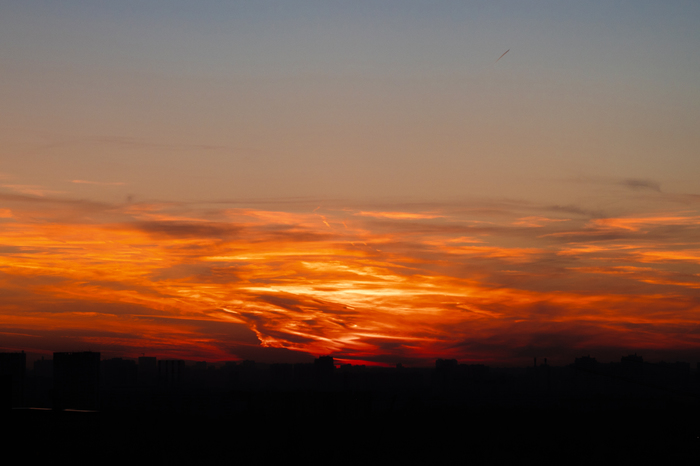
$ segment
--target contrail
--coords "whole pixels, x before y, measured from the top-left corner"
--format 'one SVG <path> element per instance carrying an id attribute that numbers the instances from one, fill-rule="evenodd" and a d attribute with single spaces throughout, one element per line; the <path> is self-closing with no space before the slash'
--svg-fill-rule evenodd
<path id="1" fill-rule="evenodd" d="M 502 57 L 508 53 L 510 49 L 507 49 L 509 50 L 505 50 L 507 51 L 503 53 L 494 63 L 494 64 L 499 61 Z"/>

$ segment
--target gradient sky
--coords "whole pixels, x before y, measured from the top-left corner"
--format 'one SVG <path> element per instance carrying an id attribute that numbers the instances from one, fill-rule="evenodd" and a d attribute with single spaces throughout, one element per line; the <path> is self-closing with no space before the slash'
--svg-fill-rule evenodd
<path id="1" fill-rule="evenodd" d="M 607 361 L 635 351 L 650 359 L 700 361 L 700 27 L 700 3 L 693 1 L 482 2 L 406 1 L 152 1 L 86 2 L 2 1 L 0 13 L 0 349 L 42 353 L 89 349 L 103 352 L 104 357 L 150 355 L 215 360 L 303 361 L 327 353 L 344 362 L 426 364 L 437 357 L 498 364 L 521 364 L 538 355 L 563 364 L 584 353 Z"/>

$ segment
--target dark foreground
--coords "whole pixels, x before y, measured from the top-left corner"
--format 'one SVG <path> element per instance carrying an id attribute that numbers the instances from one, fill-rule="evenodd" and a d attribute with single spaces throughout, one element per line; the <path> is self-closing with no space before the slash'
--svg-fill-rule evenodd
<path id="1" fill-rule="evenodd" d="M 479 365 L 462 365 L 453 360 L 437 360 L 435 368 L 367 368 L 363 366 L 335 366 L 331 357 L 320 357 L 314 364 L 264 365 L 248 361 L 215 368 L 203 364 L 188 366 L 182 361 L 141 361 L 143 366 L 119 359 L 102 361 L 93 353 L 56 354 L 53 374 L 36 371 L 25 377 L 22 363 L 14 375 L 5 375 L 0 421 L 5 428 L 1 443 L 7 459 L 18 453 L 27 464 L 173 464 L 421 464 L 550 464 L 577 465 L 700 464 L 700 374 L 684 363 L 647 363 L 635 355 L 624 357 L 620 363 L 601 364 L 586 356 L 565 367 L 536 366 L 520 369 L 493 369 Z M 12 353 L 7 360 L 23 362 L 23 353 Z M 152 373 L 136 370 L 152 367 Z M 39 405 L 46 409 L 22 408 Z"/>
<path id="2" fill-rule="evenodd" d="M 280 400 L 271 395 L 269 405 L 253 406 L 234 416 L 213 417 L 159 412 L 91 412 L 12 410 L 3 416 L 2 424 L 10 427 L 10 433 L 4 436 L 5 452 L 15 451 L 32 464 L 52 464 L 67 459 L 73 464 L 98 464 L 118 462 L 133 464 L 268 464 L 300 460 L 315 464 L 518 464 L 529 463 L 552 464 L 643 464 L 652 459 L 667 464 L 697 464 L 700 457 L 700 410 L 696 407 L 670 404 L 662 408 L 577 410 L 557 408 L 436 409 L 354 415 L 333 410 L 299 413 L 275 409 Z"/>

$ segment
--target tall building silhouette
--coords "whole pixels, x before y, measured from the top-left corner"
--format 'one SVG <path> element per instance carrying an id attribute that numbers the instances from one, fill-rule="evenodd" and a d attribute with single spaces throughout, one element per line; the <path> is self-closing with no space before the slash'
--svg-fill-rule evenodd
<path id="1" fill-rule="evenodd" d="M 0 409 L 8 409 L 14 407 L 20 407 L 23 403 L 23 399 L 25 387 L 26 355 L 22 350 L 22 352 L 4 353 L 0 353 Z"/>

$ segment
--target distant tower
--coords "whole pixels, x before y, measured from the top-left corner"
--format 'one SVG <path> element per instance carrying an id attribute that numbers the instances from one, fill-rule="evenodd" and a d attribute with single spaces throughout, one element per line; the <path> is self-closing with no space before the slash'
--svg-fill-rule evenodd
<path id="1" fill-rule="evenodd" d="M 437 359 L 435 364 L 436 370 L 448 371 L 452 371 L 456 370 L 459 365 L 457 359 Z"/>
<path id="2" fill-rule="evenodd" d="M 334 360 L 332 356 L 322 356 L 314 360 L 314 368 L 317 387 L 326 389 L 331 387 L 333 376 L 335 369 Z"/>
<path id="3" fill-rule="evenodd" d="M 587 371 L 594 371 L 597 366 L 597 362 L 595 358 L 590 357 L 589 355 L 579 358 L 575 358 L 574 367 L 577 369 Z"/>
<path id="4" fill-rule="evenodd" d="M 320 376 L 329 376 L 333 374 L 335 368 L 333 356 L 320 356 L 319 358 L 315 359 L 314 363 L 316 374 Z"/>
<path id="5" fill-rule="evenodd" d="M 434 382 L 436 387 L 437 387 L 441 390 L 446 390 L 450 387 L 452 387 L 459 365 L 458 360 L 454 359 L 437 359 L 435 362 Z"/>
<path id="6" fill-rule="evenodd" d="M 49 359 L 45 359 L 43 357 L 39 360 L 35 360 L 33 367 L 33 376 L 36 377 L 49 378 L 53 377 L 53 360 Z"/>

